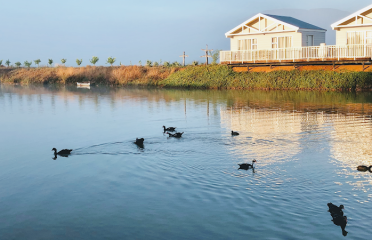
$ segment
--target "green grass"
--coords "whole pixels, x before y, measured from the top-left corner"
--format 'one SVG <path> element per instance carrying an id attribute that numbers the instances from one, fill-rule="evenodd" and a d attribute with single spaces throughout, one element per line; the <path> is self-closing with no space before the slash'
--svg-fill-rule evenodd
<path id="1" fill-rule="evenodd" d="M 235 72 L 229 67 L 221 65 L 213 65 L 209 66 L 188 67 L 182 71 L 178 71 L 172 74 L 166 79 L 159 83 L 166 87 L 208 88 L 245 89 L 334 89 L 338 90 L 361 89 L 372 89 L 372 73 L 366 72 L 337 72 L 320 70 L 316 71 L 301 71 L 297 70 L 289 71 L 257 72 Z"/>

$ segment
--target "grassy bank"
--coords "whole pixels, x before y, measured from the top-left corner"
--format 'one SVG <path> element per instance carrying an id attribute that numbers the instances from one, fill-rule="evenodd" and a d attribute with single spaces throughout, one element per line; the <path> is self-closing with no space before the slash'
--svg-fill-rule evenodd
<path id="1" fill-rule="evenodd" d="M 96 67 L 88 66 L 86 67 L 62 67 L 50 68 L 46 67 L 40 68 L 17 68 L 10 71 L 7 69 L 0 70 L 0 81 L 4 83 L 29 84 L 37 83 L 42 84 L 73 84 L 77 82 L 82 82 L 89 81 L 101 85 L 111 85 L 115 86 L 128 85 L 156 85 L 159 81 L 167 78 L 171 74 L 180 68 L 150 67 L 133 66 L 111 67 Z"/>
<path id="2" fill-rule="evenodd" d="M 314 71 L 301 71 L 297 70 L 289 71 L 257 72 L 235 72 L 226 66 L 216 65 L 208 66 L 191 66 L 184 68 L 148 67 L 133 66 L 111 67 L 84 67 L 80 68 L 64 67 L 52 68 L 16 69 L 0 74 L 0 81 L 6 83 L 28 84 L 32 83 L 55 84 L 67 84 L 85 81 L 90 81 L 98 84 L 119 86 L 130 85 L 140 85 L 170 87 L 191 88 L 239 89 L 328 89 L 347 90 L 372 89 L 372 73 L 366 72 L 337 72 L 320 70 Z"/>
<path id="3" fill-rule="evenodd" d="M 166 79 L 162 81 L 162 85 L 172 87 L 216 88 L 239 89 L 337 89 L 341 90 L 352 89 L 372 89 L 372 73 L 364 72 L 338 72 L 318 70 L 319 71 L 301 71 L 297 70 L 289 71 L 257 72 L 235 72 L 226 66 L 215 65 L 215 66 L 187 68 L 185 71 L 179 71 L 172 74 Z"/>

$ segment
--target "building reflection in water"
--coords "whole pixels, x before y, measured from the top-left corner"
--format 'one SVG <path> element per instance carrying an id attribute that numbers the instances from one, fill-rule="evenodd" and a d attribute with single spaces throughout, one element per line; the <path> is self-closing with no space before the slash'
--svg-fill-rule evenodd
<path id="1" fill-rule="evenodd" d="M 358 109 L 357 103 L 350 107 L 344 106 L 344 109 L 336 109 L 324 111 L 317 111 L 317 109 L 295 110 L 281 109 L 259 108 L 256 103 L 254 107 L 242 106 L 221 108 L 221 126 L 227 129 L 226 131 L 232 130 L 241 132 L 240 143 L 232 144 L 228 145 L 233 155 L 238 155 L 243 159 L 249 160 L 255 158 L 263 160 L 258 162 L 260 166 L 270 165 L 277 162 L 290 160 L 297 154 L 307 145 L 312 143 L 319 144 L 320 139 L 328 143 L 331 153 L 331 158 L 334 164 L 338 166 L 342 166 L 342 170 L 336 173 L 347 178 L 353 177 L 354 179 L 346 182 L 357 189 L 365 191 L 372 189 L 372 173 L 362 173 L 356 170 L 358 165 L 372 165 L 372 120 L 371 115 L 362 114 L 354 110 Z M 364 110 L 372 108 L 372 104 L 364 104 Z M 302 139 L 307 136 L 306 145 Z M 312 137 L 316 141 L 310 141 Z"/>
<path id="2" fill-rule="evenodd" d="M 331 153 L 336 164 L 340 164 L 343 166 L 343 170 L 338 174 L 345 175 L 355 178 L 349 181 L 347 182 L 355 187 L 354 188 L 362 190 L 366 192 L 372 188 L 372 174 L 368 172 L 363 173 L 356 170 L 358 165 L 365 165 L 369 166 L 372 165 L 372 123 L 371 116 L 365 116 L 352 113 L 347 114 L 338 114 L 333 117 L 333 129 L 331 133 L 332 143 Z"/>
<path id="3" fill-rule="evenodd" d="M 294 112 L 275 110 L 248 108 L 221 108 L 221 126 L 226 129 L 239 131 L 241 137 L 233 139 L 236 141 L 242 141 L 231 145 L 231 150 L 235 156 L 240 155 L 242 159 L 246 158 L 248 160 L 257 158 L 260 166 L 264 166 L 276 162 L 289 159 L 300 152 L 300 134 L 302 131 L 302 115 Z"/>

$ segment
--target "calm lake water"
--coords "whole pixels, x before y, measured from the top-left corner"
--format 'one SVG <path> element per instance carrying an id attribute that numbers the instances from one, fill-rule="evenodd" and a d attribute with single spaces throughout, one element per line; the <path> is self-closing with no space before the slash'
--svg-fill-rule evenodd
<path id="1" fill-rule="evenodd" d="M 79 90 L 75 87 L 22 87 L 1 85 L 0 90 L 0 239 L 9 239 L 222 239 L 345 239 L 339 226 L 334 225 L 327 206 L 328 202 L 345 205 L 344 213 L 348 218 L 347 239 L 371 239 L 372 173 L 356 171 L 358 165 L 372 165 L 372 93 L 334 93 L 269 91 L 222 91 L 96 88 Z M 163 132 L 162 125 L 175 127 L 185 135 L 180 139 L 168 138 Z M 53 147 L 58 149 L 69 148 L 74 150 L 68 158 L 60 157 L 54 160 Z M 257 160 L 255 171 L 238 170 L 238 163 L 250 162 Z M 144 149 L 138 148 L 133 142 L 137 136 L 145 138 Z M 232 137 L 231 130 L 240 132 L 240 136 Z"/>

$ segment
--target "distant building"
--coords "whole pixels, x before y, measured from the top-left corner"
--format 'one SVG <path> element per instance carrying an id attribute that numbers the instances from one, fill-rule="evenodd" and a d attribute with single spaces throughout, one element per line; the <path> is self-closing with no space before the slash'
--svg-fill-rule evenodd
<path id="1" fill-rule="evenodd" d="M 226 38 L 231 38 L 231 51 L 244 50 L 258 50 L 292 48 L 310 46 L 318 46 L 322 43 L 325 43 L 325 36 L 326 30 L 316 26 L 288 16 L 279 16 L 259 13 L 225 34 Z"/>
<path id="2" fill-rule="evenodd" d="M 336 45 L 351 45 L 355 44 L 372 45 L 372 5 L 370 5 L 350 15 L 331 25 L 334 30 L 336 30 Z"/>

